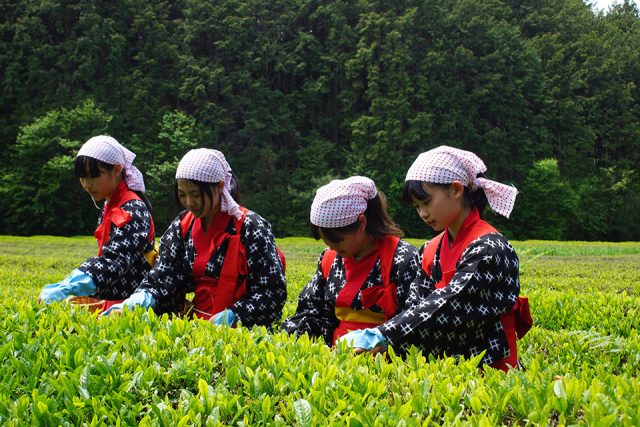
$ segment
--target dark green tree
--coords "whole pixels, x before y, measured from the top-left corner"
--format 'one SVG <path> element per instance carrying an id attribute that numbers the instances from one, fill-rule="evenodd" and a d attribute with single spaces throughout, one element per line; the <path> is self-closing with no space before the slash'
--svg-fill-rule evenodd
<path id="1" fill-rule="evenodd" d="M 568 182 L 561 177 L 557 159 L 543 159 L 534 163 L 520 188 L 517 202 L 513 212 L 514 232 L 516 236 L 537 239 L 562 240 L 567 238 L 570 224 L 574 223 L 574 218 L 577 214 L 578 200 L 574 190 Z"/>
<path id="2" fill-rule="evenodd" d="M 22 224 L 22 196 L 13 196 L 12 178 L 25 172 L 15 160 L 25 149 L 26 129 L 51 114 L 58 116 L 93 98 L 94 108 L 111 117 L 107 130 L 138 154 L 137 165 L 145 172 L 159 226 L 169 220 L 177 209 L 172 200 L 173 168 L 184 151 L 197 145 L 223 150 L 239 179 L 245 205 L 269 219 L 278 235 L 306 233 L 309 205 L 316 188 L 332 178 L 358 174 L 370 176 L 387 195 L 391 212 L 410 237 L 429 234 L 413 210 L 399 201 L 406 170 L 419 153 L 444 143 L 474 151 L 487 162 L 489 177 L 527 189 L 531 165 L 541 159 L 556 158 L 560 179 L 568 184 L 581 202 L 566 230 L 571 238 L 627 239 L 640 233 L 640 225 L 618 222 L 637 202 L 640 147 L 640 18 L 637 6 L 627 0 L 603 13 L 595 13 L 581 0 L 452 0 L 348 1 L 284 0 L 158 1 L 134 0 L 106 2 L 20 0 L 0 3 L 0 149 L 10 154 L 10 161 L 0 164 L 0 173 L 7 212 L 0 220 L 0 230 L 9 233 L 31 233 Z M 517 208 L 511 221 L 488 213 L 488 218 L 509 235 L 530 236 Z M 591 187 L 615 199 L 615 210 L 599 211 Z M 35 151 L 29 164 L 39 171 L 52 159 Z M 84 222 L 78 222 L 64 233 L 86 233 Z M 93 132 L 90 123 L 73 125 L 84 135 Z M 59 233 L 49 221 L 39 232 Z M 61 155 L 73 155 L 73 150 L 58 146 Z"/>
<path id="3" fill-rule="evenodd" d="M 93 136 L 106 133 L 111 117 L 96 107 L 94 101 L 88 101 L 71 110 L 62 109 L 53 111 L 37 119 L 31 124 L 21 127 L 16 144 L 12 146 L 9 156 L 12 167 L 10 172 L 4 174 L 0 183 L 0 194 L 6 214 L 1 232 L 7 234 L 50 234 L 65 235 L 92 232 L 98 213 L 91 200 L 74 177 L 73 168 L 75 157 L 80 146 L 88 139 Z"/>

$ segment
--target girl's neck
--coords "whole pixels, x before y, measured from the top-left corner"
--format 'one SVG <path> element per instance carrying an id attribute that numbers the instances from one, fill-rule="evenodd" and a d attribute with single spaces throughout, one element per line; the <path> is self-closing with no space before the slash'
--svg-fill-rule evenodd
<path id="1" fill-rule="evenodd" d="M 220 210 L 219 206 L 217 209 L 212 208 L 207 214 L 206 216 L 201 218 L 203 229 L 206 231 L 209 227 L 213 221 L 213 220 L 217 214 Z"/>
<path id="2" fill-rule="evenodd" d="M 355 261 L 358 261 L 363 258 L 370 254 L 371 252 L 375 250 L 376 244 L 376 243 L 375 239 L 371 236 L 367 236 L 367 238 L 359 250 L 354 256 Z"/>
<path id="3" fill-rule="evenodd" d="M 448 241 L 452 244 L 464 222 L 470 213 L 472 211 L 468 208 L 464 208 L 461 212 L 459 216 L 455 219 L 453 223 L 448 226 L 447 229 L 451 237 L 452 238 Z"/>
<path id="4" fill-rule="evenodd" d="M 113 196 L 113 195 L 117 193 L 119 188 L 123 182 L 122 178 L 120 177 L 117 178 L 116 184 L 112 192 L 105 197 L 105 199 L 107 203 L 110 202 L 110 201 Z"/>

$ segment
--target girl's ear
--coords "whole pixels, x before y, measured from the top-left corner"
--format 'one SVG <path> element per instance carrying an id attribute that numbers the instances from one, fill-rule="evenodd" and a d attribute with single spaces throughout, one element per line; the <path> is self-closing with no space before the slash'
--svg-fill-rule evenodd
<path id="1" fill-rule="evenodd" d="M 116 163 L 114 166 L 114 168 L 112 170 L 115 175 L 119 175 L 122 172 L 123 168 L 121 164 Z"/>
<path id="2" fill-rule="evenodd" d="M 451 188 L 450 186 L 452 196 L 457 199 L 461 199 L 464 195 L 464 187 L 460 181 L 456 180 L 451 184 Z"/>
<path id="3" fill-rule="evenodd" d="M 221 181 L 218 183 L 218 187 L 219 191 L 222 191 L 224 187 L 224 181 Z"/>
<path id="4" fill-rule="evenodd" d="M 360 224 L 359 227 L 362 227 L 364 231 L 365 228 L 366 230 L 367 222 L 367 218 L 364 214 L 360 214 L 357 219 Z"/>

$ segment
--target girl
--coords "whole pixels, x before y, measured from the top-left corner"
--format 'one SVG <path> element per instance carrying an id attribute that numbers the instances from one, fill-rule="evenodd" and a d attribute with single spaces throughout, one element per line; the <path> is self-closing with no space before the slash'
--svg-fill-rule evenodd
<path id="1" fill-rule="evenodd" d="M 322 336 L 328 345 L 333 345 L 338 338 L 350 331 L 376 326 L 391 318 L 404 309 L 410 285 L 418 271 L 418 254 L 414 247 L 398 238 L 403 233 L 388 215 L 384 193 L 377 191 L 374 181 L 365 177 L 355 176 L 344 180 L 335 180 L 317 190 L 311 209 L 312 234 L 317 239 L 321 239 L 330 247 L 323 251 L 318 259 L 316 272 L 299 296 L 296 314 L 282 323 L 282 328 L 289 333 L 306 333 L 312 336 Z"/>
<path id="2" fill-rule="evenodd" d="M 408 171 L 403 192 L 403 200 L 414 205 L 424 222 L 441 233 L 421 248 L 422 268 L 411 288 L 410 308 L 378 327 L 352 333 L 343 338 L 357 348 L 368 350 L 389 344 L 404 347 L 414 344 L 428 354 L 472 357 L 484 351 L 483 362 L 503 371 L 518 366 L 516 336 L 522 336 L 531 325 L 527 300 L 518 297 L 520 291 L 518 258 L 513 248 L 501 234 L 480 218 L 487 201 L 495 212 L 508 217 L 513 207 L 517 189 L 482 177 L 487 167 L 474 153 L 445 146 L 441 146 L 420 155 Z"/>
<path id="3" fill-rule="evenodd" d="M 189 151 L 182 159 L 177 167 L 175 192 L 176 200 L 186 209 L 177 216 L 165 232 L 161 240 L 158 261 L 133 295 L 113 310 L 134 306 L 153 307 L 159 312 L 184 312 L 186 294 L 194 291 L 193 310 L 196 316 L 214 323 L 231 325 L 240 320 L 245 326 L 258 325 L 269 325 L 279 318 L 287 295 L 285 276 L 269 223 L 257 214 L 238 205 L 237 187 L 231 169 L 222 153 L 216 150 L 202 148 Z"/>
<path id="4" fill-rule="evenodd" d="M 47 303 L 63 300 L 70 296 L 90 296 L 97 299 L 104 300 L 98 308 L 103 310 L 131 295 L 150 269 L 150 264 L 153 260 L 154 248 L 154 227 L 150 211 L 152 207 L 144 195 L 145 188 L 142 175 L 138 169 L 132 165 L 135 155 L 110 136 L 99 135 L 89 139 L 81 148 L 75 160 L 75 175 L 94 202 L 106 200 L 94 235 L 98 243 L 98 255 L 86 261 L 61 282 L 45 286 L 39 297 L 39 301 Z"/>

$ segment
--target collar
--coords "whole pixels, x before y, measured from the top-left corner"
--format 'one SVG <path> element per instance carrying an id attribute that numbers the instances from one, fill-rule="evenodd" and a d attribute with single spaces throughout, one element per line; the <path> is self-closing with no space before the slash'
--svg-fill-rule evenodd
<path id="1" fill-rule="evenodd" d="M 231 218 L 229 214 L 219 209 L 215 215 L 211 222 L 208 226 L 205 233 L 208 235 L 212 235 L 226 231 L 226 230 Z M 202 218 L 196 218 L 202 231 L 204 230 Z"/>
<path id="2" fill-rule="evenodd" d="M 130 191 L 123 179 L 121 180 L 112 194 L 107 204 L 108 207 L 116 206 L 120 206 L 123 199 Z"/>
<path id="3" fill-rule="evenodd" d="M 452 246 L 459 242 L 466 240 L 466 237 L 469 233 L 479 221 L 481 221 L 477 208 L 473 208 L 463 222 L 455 238 L 452 243 Z M 443 240 L 443 244 L 449 245 L 450 239 L 450 235 L 448 230 L 446 230 Z"/>

